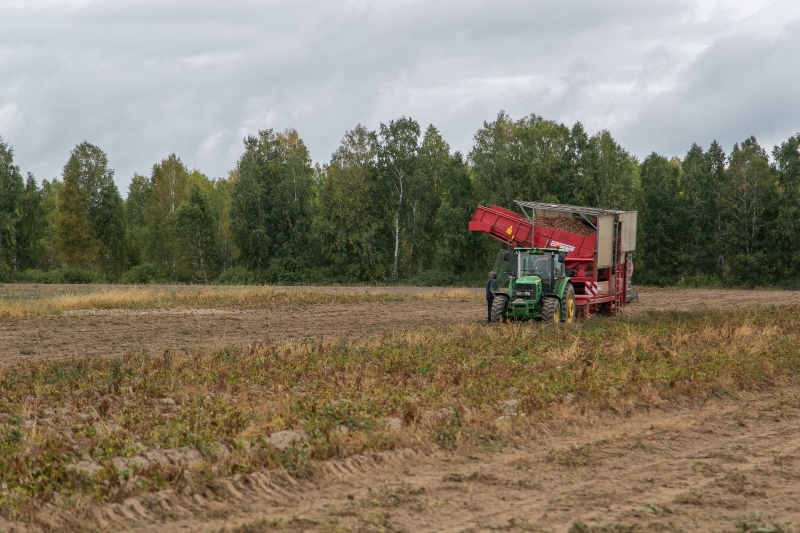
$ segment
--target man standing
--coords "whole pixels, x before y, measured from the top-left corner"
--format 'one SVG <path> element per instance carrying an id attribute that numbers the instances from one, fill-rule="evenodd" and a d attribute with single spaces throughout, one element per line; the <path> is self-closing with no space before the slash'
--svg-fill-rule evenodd
<path id="1" fill-rule="evenodd" d="M 486 297 L 488 308 L 488 323 L 492 323 L 492 304 L 493 306 L 494 295 L 492 291 L 496 275 L 494 271 L 490 271 L 486 285 Z"/>

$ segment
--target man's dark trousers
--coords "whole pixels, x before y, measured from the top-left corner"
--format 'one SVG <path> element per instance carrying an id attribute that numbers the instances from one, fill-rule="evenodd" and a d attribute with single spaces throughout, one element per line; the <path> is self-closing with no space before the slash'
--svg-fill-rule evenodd
<path id="1" fill-rule="evenodd" d="M 489 277 L 486 284 L 486 289 L 485 293 L 487 301 L 488 307 L 488 312 L 487 321 L 491 324 L 491 314 L 492 306 L 494 298 L 494 294 L 492 290 L 494 279 L 495 277 L 493 273 L 490 273 Z"/>

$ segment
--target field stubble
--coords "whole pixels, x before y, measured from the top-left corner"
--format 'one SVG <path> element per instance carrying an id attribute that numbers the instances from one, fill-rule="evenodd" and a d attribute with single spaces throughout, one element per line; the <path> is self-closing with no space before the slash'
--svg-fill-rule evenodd
<path id="1" fill-rule="evenodd" d="M 69 312 L 79 313 L 89 311 L 213 309 L 261 309 L 295 305 L 357 304 L 372 302 L 390 302 L 464 299 L 477 297 L 474 290 L 459 288 L 433 290 L 413 287 L 312 287 L 232 286 L 202 286 L 194 285 L 172 286 L 89 286 L 0 285 L 0 318 L 57 315 Z"/>
<path id="2" fill-rule="evenodd" d="M 800 369 L 800 307 L 723 313 L 646 313 L 621 319 L 594 319 L 569 327 L 545 327 L 529 324 L 512 324 L 489 328 L 477 324 L 419 328 L 400 334 L 386 334 L 358 341 L 304 339 L 300 341 L 254 343 L 211 351 L 136 353 L 108 359 L 84 358 L 0 366 L 0 514 L 6 519 L 52 528 L 78 529 L 93 519 L 97 503 L 113 503 L 164 490 L 191 496 L 222 485 L 226 477 L 279 468 L 296 480 L 314 479 L 321 461 L 408 447 L 492 450 L 546 436 L 550 427 L 566 416 L 599 412 L 627 416 L 646 410 L 769 387 L 791 381 Z M 550 460 L 561 465 L 589 466 L 592 460 L 577 452 L 557 453 Z M 733 490 L 744 485 L 731 478 Z"/>

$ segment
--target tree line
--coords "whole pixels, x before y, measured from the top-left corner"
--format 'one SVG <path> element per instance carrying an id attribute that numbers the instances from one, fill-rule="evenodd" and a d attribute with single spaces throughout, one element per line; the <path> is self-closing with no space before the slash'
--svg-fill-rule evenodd
<path id="1" fill-rule="evenodd" d="M 430 285 L 478 282 L 491 265 L 498 246 L 487 237 L 470 233 L 466 226 L 477 204 L 496 204 L 513 209 L 517 199 L 640 211 L 635 282 L 650 284 L 796 285 L 800 272 L 800 133 L 768 152 L 752 137 L 736 144 L 728 155 L 716 141 L 706 150 L 694 144 L 682 159 L 652 154 L 640 162 L 615 141 L 607 130 L 589 136 L 580 122 L 569 126 L 534 115 L 515 119 L 503 112 L 477 130 L 469 154 L 454 153 L 433 124 L 423 129 L 417 121 L 402 116 L 372 130 L 360 125 L 345 134 L 326 165 L 314 164 L 298 132 L 265 130 L 244 139 L 242 154 L 226 178 L 211 179 L 173 154 L 154 164 L 149 175 L 133 175 L 126 199 L 122 200 L 105 152 L 86 141 L 72 149 L 61 176 L 41 183 L 14 164 L 13 149 L 0 138 L 0 279 L 27 281 L 69 281 L 231 283 L 345 283 L 403 281 Z"/>

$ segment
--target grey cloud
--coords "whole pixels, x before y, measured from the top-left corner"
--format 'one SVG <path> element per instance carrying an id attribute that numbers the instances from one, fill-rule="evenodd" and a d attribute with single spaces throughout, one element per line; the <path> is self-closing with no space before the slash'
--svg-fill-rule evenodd
<path id="1" fill-rule="evenodd" d="M 622 143 L 640 154 L 656 151 L 663 154 L 683 156 L 694 141 L 706 147 L 714 140 L 718 140 L 727 151 L 735 144 L 754 134 L 768 151 L 791 135 L 800 132 L 800 108 L 797 104 L 797 92 L 800 87 L 800 71 L 797 67 L 797 52 L 800 48 L 800 23 L 793 23 L 773 38 L 734 36 L 718 40 L 687 69 L 679 74 L 680 81 L 675 90 L 664 93 L 646 102 L 635 119 L 619 128 L 618 136 Z"/>
<path id="2" fill-rule="evenodd" d="M 623 145 L 640 155 L 656 150 L 678 155 L 709 134 L 722 140 L 726 131 L 782 136 L 797 117 L 766 104 L 748 103 L 749 112 L 725 113 L 724 101 L 758 100 L 785 101 L 787 92 L 746 76 L 744 93 L 731 89 L 729 79 L 738 59 L 740 72 L 756 72 L 796 89 L 797 80 L 778 65 L 797 50 L 796 31 L 787 27 L 780 39 L 765 40 L 763 26 L 746 27 L 718 9 L 706 20 L 698 20 L 693 2 L 669 0 L 554 1 L 421 0 L 321 2 L 195 1 L 92 1 L 70 8 L 58 3 L 40 9 L 28 3 L 0 9 L 0 135 L 15 146 L 18 162 L 41 179 L 58 176 L 72 146 L 86 139 L 107 151 L 123 195 L 134 172 L 149 173 L 151 165 L 172 152 L 212 177 L 222 177 L 235 165 L 243 137 L 265 128 L 297 128 L 317 161 L 325 163 L 346 131 L 361 122 L 371 128 L 404 114 L 437 126 L 454 150 L 468 151 L 475 129 L 504 109 L 514 116 L 535 113 L 567 123 L 582 120 L 590 131 L 609 128 Z M 796 16 L 787 1 L 769 9 Z M 715 43 L 698 53 L 698 44 L 711 37 Z M 745 41 L 756 47 L 749 56 Z"/>

